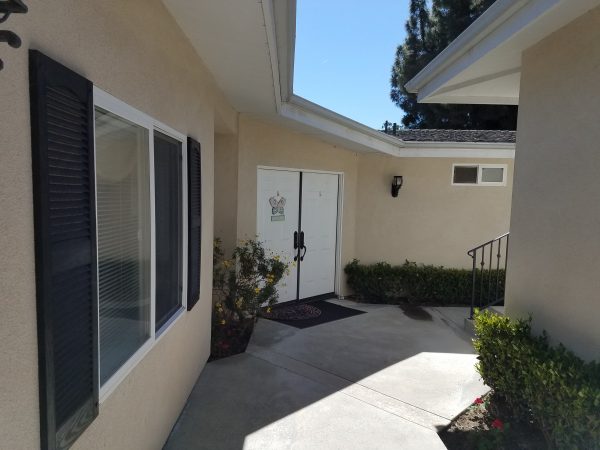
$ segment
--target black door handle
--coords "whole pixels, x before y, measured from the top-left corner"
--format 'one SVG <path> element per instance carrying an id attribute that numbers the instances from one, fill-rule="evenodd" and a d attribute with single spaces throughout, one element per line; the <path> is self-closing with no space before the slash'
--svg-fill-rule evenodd
<path id="1" fill-rule="evenodd" d="M 304 257 L 306 254 L 307 248 L 305 244 L 304 236 L 304 232 L 302 231 L 301 231 L 300 236 L 300 244 L 299 242 L 300 251 L 304 250 L 304 254 L 303 252 L 300 257 L 300 261 L 303 261 Z"/>
<path id="2" fill-rule="evenodd" d="M 294 235 L 293 240 L 294 250 L 297 250 L 299 246 L 298 236 L 298 232 L 296 231 L 294 231 Z M 295 252 L 294 261 L 297 261 L 298 259 L 298 252 Z"/>

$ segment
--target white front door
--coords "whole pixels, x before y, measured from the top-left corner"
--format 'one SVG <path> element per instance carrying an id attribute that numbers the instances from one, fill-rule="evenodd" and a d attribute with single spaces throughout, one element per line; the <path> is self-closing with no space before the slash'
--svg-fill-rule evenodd
<path id="1" fill-rule="evenodd" d="M 290 264 L 290 274 L 278 285 L 279 302 L 304 299 L 335 292 L 337 242 L 338 214 L 339 176 L 335 174 L 304 172 L 290 170 L 258 169 L 257 188 L 257 231 L 259 239 L 268 251 L 278 254 Z M 299 249 L 294 248 L 294 235 L 298 235 L 298 243 L 303 236 L 304 247 Z"/>
<path id="2" fill-rule="evenodd" d="M 303 257 L 300 265 L 299 298 L 303 299 L 325 294 L 329 294 L 335 292 L 338 203 L 338 190 L 339 176 L 334 174 L 303 172 L 302 177 L 301 232 L 304 233 L 304 242 L 306 247 L 302 252 Z"/>
<path id="3" fill-rule="evenodd" d="M 297 264 L 293 264 L 296 253 L 294 246 L 294 233 L 298 231 L 299 219 L 300 173 L 295 171 L 271 170 L 259 169 L 257 181 L 257 224 L 258 238 L 264 245 L 265 249 L 279 256 L 290 265 L 289 275 L 280 281 L 278 286 L 279 302 L 291 301 L 297 299 Z"/>

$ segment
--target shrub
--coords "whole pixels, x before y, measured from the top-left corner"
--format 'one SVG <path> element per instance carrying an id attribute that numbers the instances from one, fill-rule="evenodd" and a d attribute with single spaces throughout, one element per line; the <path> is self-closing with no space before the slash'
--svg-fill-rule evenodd
<path id="1" fill-rule="evenodd" d="M 545 333 L 540 336 L 533 336 L 531 332 L 531 320 L 515 320 L 486 311 L 475 315 L 475 348 L 479 354 L 477 368 L 485 383 L 494 389 L 495 393 L 505 399 L 515 415 L 528 416 L 538 425 L 544 434 L 550 447 L 562 449 L 600 449 L 600 364 L 596 362 L 585 362 L 561 345 L 551 346 Z"/>
<path id="2" fill-rule="evenodd" d="M 390 303 L 397 299 L 405 296 L 405 294 L 401 280 L 399 267 L 393 267 L 386 263 L 382 262 L 370 265 L 362 265 L 356 259 L 345 266 L 344 271 L 347 276 L 347 281 L 352 290 L 364 301 L 376 303 Z"/>
<path id="3" fill-rule="evenodd" d="M 401 266 L 392 266 L 384 262 L 368 265 L 362 265 L 358 260 L 354 260 L 345 267 L 348 284 L 363 301 L 374 302 L 392 303 L 401 298 L 407 298 L 414 302 L 434 302 L 444 304 L 470 304 L 472 295 L 472 271 L 464 269 L 454 269 L 431 265 L 425 265 L 407 261 Z M 499 280 L 484 278 L 484 287 L 489 283 L 498 283 L 500 297 L 504 293 L 504 271 L 500 271 Z M 480 283 L 476 282 L 477 296 Z"/>
<path id="4" fill-rule="evenodd" d="M 215 238 L 213 253 L 213 291 L 217 301 L 217 312 L 222 309 L 238 318 L 256 318 L 261 308 L 272 305 L 277 302 L 278 296 L 276 286 L 288 271 L 288 265 L 282 261 L 279 256 L 266 252 L 261 243 L 255 240 L 242 241 L 234 250 L 230 259 L 225 259 L 220 246 L 220 240 Z"/>

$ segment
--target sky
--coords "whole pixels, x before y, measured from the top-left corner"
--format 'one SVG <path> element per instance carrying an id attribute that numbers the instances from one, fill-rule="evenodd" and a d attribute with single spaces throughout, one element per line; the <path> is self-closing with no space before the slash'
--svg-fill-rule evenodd
<path id="1" fill-rule="evenodd" d="M 294 93 L 329 109 L 376 129 L 380 129 L 385 121 L 400 123 L 403 113 L 390 99 L 390 77 L 396 48 L 404 39 L 409 0 L 372 0 L 368 1 L 350 0 L 297 0 L 297 20 L 294 83 Z"/>

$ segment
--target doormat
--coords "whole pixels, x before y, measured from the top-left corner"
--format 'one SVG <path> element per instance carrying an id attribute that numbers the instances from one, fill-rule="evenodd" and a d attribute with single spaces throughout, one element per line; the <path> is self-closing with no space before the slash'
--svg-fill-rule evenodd
<path id="1" fill-rule="evenodd" d="M 263 313 L 264 318 L 302 329 L 358 315 L 366 313 L 365 312 L 321 300 L 314 302 L 305 304 L 285 306 L 281 308 L 274 308 L 269 314 Z M 315 310 L 320 311 L 319 315 Z"/>

